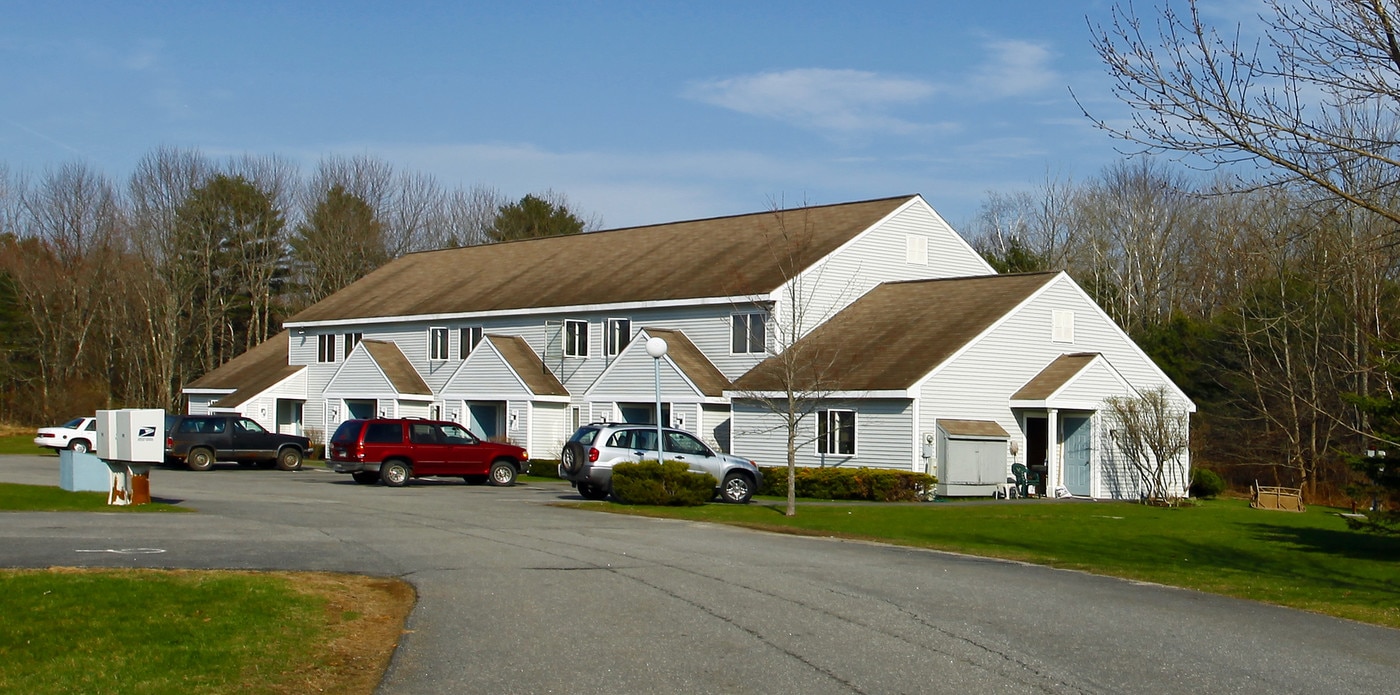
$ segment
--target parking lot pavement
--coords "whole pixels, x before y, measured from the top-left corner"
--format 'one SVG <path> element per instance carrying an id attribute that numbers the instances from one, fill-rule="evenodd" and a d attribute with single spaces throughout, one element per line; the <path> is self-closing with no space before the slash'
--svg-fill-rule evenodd
<path id="1" fill-rule="evenodd" d="M 579 499 L 567 485 L 554 483 L 498 488 L 428 480 L 399 489 L 354 484 L 346 476 L 311 470 L 292 473 L 221 466 L 207 473 L 160 469 L 152 472 L 152 494 L 200 510 L 197 514 L 84 514 L 2 513 L 0 524 L 0 565 L 203 567 L 336 570 L 405 577 L 417 587 L 420 599 L 380 693 L 555 692 L 587 693 L 724 692 L 1293 692 L 1368 693 L 1400 679 L 1400 632 L 1214 596 L 1005 562 L 876 544 L 774 535 L 696 523 L 608 515 L 551 506 L 550 502 Z M 0 457 L 0 481 L 57 484 L 56 458 Z"/>

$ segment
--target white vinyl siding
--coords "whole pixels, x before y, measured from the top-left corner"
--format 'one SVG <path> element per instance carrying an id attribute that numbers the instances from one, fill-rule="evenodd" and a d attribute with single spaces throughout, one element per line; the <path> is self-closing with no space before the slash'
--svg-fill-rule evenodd
<path id="1" fill-rule="evenodd" d="M 913 437 L 913 402 L 906 399 L 879 399 L 843 400 L 823 410 L 847 410 L 855 413 L 858 446 L 856 455 L 818 454 L 815 442 L 817 435 L 817 417 L 814 413 L 805 418 L 800 428 L 798 438 L 797 464 L 803 466 L 831 466 L 885 468 L 908 470 L 912 468 L 911 448 Z M 786 430 L 781 418 L 753 400 L 735 399 L 731 427 L 733 434 L 733 454 L 757 461 L 764 466 L 784 465 L 786 461 Z"/>
<path id="2" fill-rule="evenodd" d="M 511 368 L 494 349 L 482 347 L 477 349 L 445 385 L 441 391 L 443 397 L 470 400 L 503 400 L 509 397 L 526 397 L 529 392 Z"/>

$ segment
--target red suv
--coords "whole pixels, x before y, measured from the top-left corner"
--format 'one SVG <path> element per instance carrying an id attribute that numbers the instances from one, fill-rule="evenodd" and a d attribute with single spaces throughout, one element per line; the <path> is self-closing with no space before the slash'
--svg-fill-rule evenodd
<path id="1" fill-rule="evenodd" d="M 435 476 L 461 476 L 469 483 L 489 482 L 498 486 L 512 485 L 528 460 L 527 450 L 513 445 L 484 441 L 457 423 L 414 419 L 359 419 L 344 421 L 334 433 L 328 448 L 328 463 L 338 473 L 350 473 L 356 482 L 366 484 L 382 481 L 386 486 L 401 487 L 412 477 Z"/>

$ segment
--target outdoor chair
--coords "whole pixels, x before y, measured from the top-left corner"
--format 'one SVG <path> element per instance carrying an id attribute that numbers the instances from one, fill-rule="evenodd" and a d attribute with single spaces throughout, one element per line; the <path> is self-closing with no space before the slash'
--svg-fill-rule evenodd
<path id="1" fill-rule="evenodd" d="M 1027 467 L 1023 464 L 1017 463 L 1012 466 L 1012 472 L 1015 478 L 1018 496 L 1024 498 L 1029 497 L 1033 494 L 1032 491 L 1040 484 L 1041 480 L 1039 474 L 1030 473 Z"/>

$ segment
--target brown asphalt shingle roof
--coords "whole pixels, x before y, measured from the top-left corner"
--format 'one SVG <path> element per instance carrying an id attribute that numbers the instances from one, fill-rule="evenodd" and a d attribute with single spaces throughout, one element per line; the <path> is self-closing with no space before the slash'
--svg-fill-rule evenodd
<path id="1" fill-rule="evenodd" d="M 1078 353 L 1062 355 L 1053 361 L 1012 396 L 1011 400 L 1044 400 L 1049 398 L 1092 362 L 1098 353 Z"/>
<path id="2" fill-rule="evenodd" d="M 782 374 L 786 355 L 796 360 L 799 376 L 792 380 L 806 391 L 875 391 L 907 389 L 1030 296 L 1056 278 L 1059 273 L 1035 273 L 890 283 L 878 286 L 779 355 L 767 359 L 735 382 L 731 391 L 746 392 L 784 391 Z"/>
<path id="3" fill-rule="evenodd" d="M 747 296 L 769 293 L 916 196 L 901 197 L 742 215 L 410 254 L 395 260 L 288 320 L 293 323 L 644 301 L 660 301 L 722 296 Z M 771 252 L 767 239 L 785 233 L 799 237 L 791 261 Z"/>
<path id="4" fill-rule="evenodd" d="M 431 396 L 433 392 L 414 368 L 408 359 L 394 342 L 367 339 L 360 341 L 371 357 L 381 368 L 398 394 Z"/>
<path id="5" fill-rule="evenodd" d="M 542 360 L 523 337 L 492 335 L 487 334 L 486 338 L 490 340 L 506 362 L 525 382 L 527 387 L 534 395 L 568 396 L 569 392 L 553 373 L 547 368 Z"/>
<path id="6" fill-rule="evenodd" d="M 969 420 L 937 419 L 937 425 L 950 435 L 997 437 L 1009 437 L 1009 435 L 1001 425 L 995 421 Z"/>
<path id="7" fill-rule="evenodd" d="M 717 397 L 722 396 L 724 391 L 730 387 L 730 382 L 723 374 L 694 344 L 682 331 L 657 328 L 644 328 L 648 335 L 665 339 L 668 345 L 667 355 L 684 374 L 693 382 L 703 395 Z"/>
<path id="8" fill-rule="evenodd" d="M 220 407 L 236 407 L 270 387 L 305 368 L 301 366 L 288 366 L 289 331 L 283 331 L 186 385 L 187 389 L 236 389 L 233 393 L 219 399 L 214 405 Z"/>

